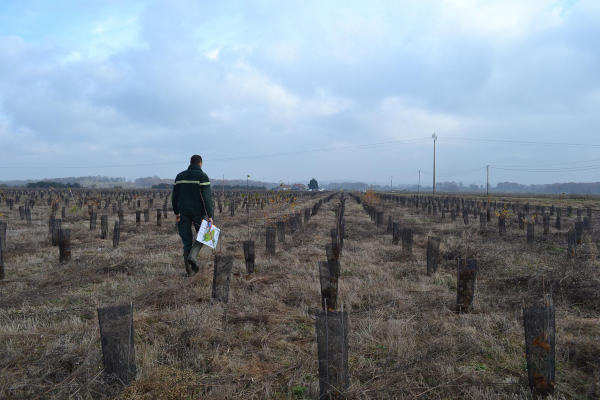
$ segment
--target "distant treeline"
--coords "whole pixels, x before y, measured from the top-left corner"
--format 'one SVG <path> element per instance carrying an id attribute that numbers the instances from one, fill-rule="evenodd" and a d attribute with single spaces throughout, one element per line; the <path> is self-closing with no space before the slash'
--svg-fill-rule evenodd
<path id="1" fill-rule="evenodd" d="M 529 185 L 512 182 L 500 182 L 494 187 L 490 185 L 490 192 L 495 193 L 518 193 L 561 194 L 591 194 L 596 195 L 600 194 L 600 182 L 582 183 L 573 182 L 544 184 L 531 184 Z M 431 185 L 415 185 L 397 184 L 392 187 L 389 185 L 374 185 L 362 182 L 341 182 L 328 184 L 324 187 L 329 190 L 341 189 L 346 190 L 364 190 L 372 188 L 377 191 L 403 191 L 428 193 L 432 191 Z M 443 193 L 464 193 L 468 192 L 485 193 L 486 189 L 485 184 L 464 184 L 463 182 L 447 181 L 447 182 L 436 182 L 436 192 Z"/>
<path id="2" fill-rule="evenodd" d="M 88 185 L 91 183 L 119 183 L 126 182 L 126 179 L 123 177 L 118 177 L 96 176 L 84 176 L 82 177 L 78 177 L 56 178 L 51 178 L 52 182 L 58 182 L 69 185 L 78 184 L 84 185 Z"/>
<path id="3" fill-rule="evenodd" d="M 213 191 L 222 189 L 227 190 L 243 190 L 247 189 L 254 191 L 263 191 L 268 189 L 262 185 L 261 187 L 255 186 L 251 186 L 247 187 L 244 185 L 220 185 L 213 183 L 212 186 Z M 174 185 L 172 184 L 161 183 L 159 184 L 152 185 L 152 189 L 172 189 Z"/>
<path id="4" fill-rule="evenodd" d="M 56 189 L 63 188 L 81 188 L 81 185 L 78 183 L 68 183 L 45 181 L 38 181 L 40 182 L 29 183 L 25 186 L 28 188 L 58 188 Z"/>
<path id="5" fill-rule="evenodd" d="M 264 186 L 248 186 L 248 187 L 244 185 L 225 185 L 223 186 L 216 183 L 212 183 L 212 189 L 213 191 L 217 190 L 221 190 L 222 188 L 225 190 L 239 190 L 243 189 L 244 190 L 248 189 L 254 191 L 264 191 L 268 189 Z"/>
<path id="6" fill-rule="evenodd" d="M 565 183 L 541 184 L 532 184 L 528 185 L 511 182 L 500 182 L 494 187 L 490 186 L 490 192 L 495 193 L 528 193 L 551 194 L 559 195 L 562 194 L 600 194 L 600 182 L 584 183 L 569 182 Z M 473 192 L 486 193 L 486 186 L 473 184 L 465 185 L 461 182 L 438 182 L 436 185 L 436 191 L 441 193 L 444 192 Z M 396 190 L 403 190 L 416 191 L 420 189 L 416 184 L 411 186 L 395 187 Z M 421 186 L 420 191 L 424 193 L 431 191 L 432 187 L 429 185 L 425 186 Z M 389 186 L 383 187 L 375 187 L 376 190 L 389 190 Z"/>
<path id="7" fill-rule="evenodd" d="M 572 194 L 576 193 L 581 194 L 600 194 L 600 182 L 584 183 L 568 182 L 564 183 L 542 184 L 537 184 L 525 185 L 509 182 L 499 182 L 494 190 L 494 191 L 519 193 L 520 192 L 535 193 L 558 194 Z"/>
<path id="8" fill-rule="evenodd" d="M 494 187 L 490 187 L 490 192 L 499 193 L 529 193 L 552 194 L 600 194 L 600 182 L 584 183 L 569 182 L 565 183 L 541 184 L 532 184 L 528 185 L 511 182 L 500 182 Z M 461 182 L 441 182 L 436 184 L 436 190 L 442 192 L 486 192 L 486 185 L 477 185 L 475 184 L 465 185 Z M 429 187 L 421 187 L 421 190 L 431 188 Z"/>

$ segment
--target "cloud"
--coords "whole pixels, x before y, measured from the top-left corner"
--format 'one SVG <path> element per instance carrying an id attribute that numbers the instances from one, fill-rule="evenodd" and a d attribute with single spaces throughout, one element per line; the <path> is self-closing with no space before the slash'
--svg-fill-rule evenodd
<path id="1" fill-rule="evenodd" d="M 217 60 L 221 49 L 220 48 L 216 48 L 216 49 L 204 53 L 206 57 L 210 59 L 211 60 Z"/>
<path id="2" fill-rule="evenodd" d="M 457 171 L 510 159 L 517 151 L 445 142 L 443 137 L 488 137 L 519 140 L 556 141 L 595 141 L 600 88 L 600 52 L 595 41 L 600 35 L 600 7 L 596 1 L 515 1 L 433 0 L 421 2 L 311 2 L 217 3 L 178 0 L 149 2 L 125 9 L 114 2 L 107 11 L 63 12 L 53 24 L 28 35 L 0 30 L 0 118 L 4 140 L 0 155 L 4 163 L 20 165 L 43 157 L 45 165 L 126 164 L 151 160 L 186 161 L 192 148 L 206 158 L 271 153 L 426 137 L 434 131 L 440 136 L 439 167 Z M 340 152 L 294 158 L 271 159 L 213 164 L 214 170 L 232 176 L 272 174 L 269 179 L 304 179 L 304 175 L 369 180 L 386 170 L 400 177 L 404 170 L 417 170 L 430 156 L 429 144 Z M 577 158 L 582 154 L 566 154 L 560 149 L 549 149 L 543 154 L 534 148 L 518 149 L 519 158 Z M 118 171 L 119 175 L 135 178 L 141 173 L 172 177 L 180 167 L 157 166 L 143 170 Z M 81 36 L 73 39 L 64 34 L 69 28 Z M 37 144 L 27 150 L 18 138 Z M 18 179 L 32 172 L 12 171 Z M 0 7 L 0 19 L 19 16 L 6 14 Z M 61 174 L 49 167 L 43 174 Z M 571 178 L 592 179 L 591 174 Z"/>
<path id="3" fill-rule="evenodd" d="M 368 126 L 374 127 L 379 131 L 386 135 L 390 140 L 406 138 L 419 138 L 428 137 L 437 130 L 449 136 L 453 136 L 460 135 L 462 131 L 466 130 L 467 126 L 470 122 L 468 118 L 462 117 L 462 118 L 449 114 L 439 113 L 433 112 L 422 106 L 407 104 L 407 101 L 397 97 L 387 97 L 382 100 L 368 117 L 365 122 L 365 128 Z"/>

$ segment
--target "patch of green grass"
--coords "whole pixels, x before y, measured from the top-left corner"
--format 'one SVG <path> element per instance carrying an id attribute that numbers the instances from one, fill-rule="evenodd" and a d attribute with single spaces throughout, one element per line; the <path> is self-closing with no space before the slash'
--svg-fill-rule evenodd
<path id="1" fill-rule="evenodd" d="M 313 333 L 313 329 L 311 327 L 304 323 L 299 323 L 297 324 L 296 325 L 296 329 L 297 329 L 303 333 L 304 335 L 308 335 Z"/>
<path id="2" fill-rule="evenodd" d="M 81 320 L 84 321 L 90 320 L 95 316 L 91 313 L 85 313 L 80 315 Z"/>
<path id="3" fill-rule="evenodd" d="M 525 358 L 523 358 L 520 365 L 521 370 L 527 372 L 527 362 Z"/>
<path id="4" fill-rule="evenodd" d="M 565 365 L 560 358 L 557 358 L 555 363 L 556 371 L 557 374 L 562 375 L 565 373 Z"/>
<path id="5" fill-rule="evenodd" d="M 563 253 L 567 250 L 565 249 L 560 247 L 554 246 L 549 246 L 548 249 L 550 252 L 559 253 Z"/>
<path id="6" fill-rule="evenodd" d="M 443 286 L 451 287 L 456 279 L 447 275 L 444 275 L 437 274 L 433 275 L 433 284 Z"/>
<path id="7" fill-rule="evenodd" d="M 305 395 L 308 390 L 307 387 L 306 387 L 298 385 L 294 387 L 293 386 L 292 391 L 293 395 L 298 399 L 300 399 L 304 398 Z"/>
<path id="8" fill-rule="evenodd" d="M 376 347 L 376 349 L 381 350 L 387 350 L 387 347 L 383 345 L 379 344 L 377 344 Z"/>
<path id="9" fill-rule="evenodd" d="M 486 371 L 488 370 L 488 366 L 486 364 L 482 363 L 470 363 L 472 364 L 468 364 L 476 371 Z"/>
<path id="10" fill-rule="evenodd" d="M 246 339 L 252 336 L 251 333 L 252 332 L 247 331 L 243 331 L 239 333 L 240 337 L 244 339 Z"/>

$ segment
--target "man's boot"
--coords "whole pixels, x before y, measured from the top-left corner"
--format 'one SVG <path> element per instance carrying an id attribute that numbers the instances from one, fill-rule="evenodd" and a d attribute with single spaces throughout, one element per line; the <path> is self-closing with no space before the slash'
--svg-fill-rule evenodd
<path id="1" fill-rule="evenodd" d="M 190 277 L 194 275 L 195 273 L 191 265 L 188 261 L 188 258 L 190 254 L 190 252 L 184 252 L 184 260 L 186 272 L 188 277 Z"/>
<path id="2" fill-rule="evenodd" d="M 198 266 L 197 256 L 199 252 L 203 246 L 203 244 L 197 241 L 194 241 L 194 243 L 187 259 L 188 263 L 191 264 L 191 268 L 195 273 L 199 272 L 199 264 Z"/>

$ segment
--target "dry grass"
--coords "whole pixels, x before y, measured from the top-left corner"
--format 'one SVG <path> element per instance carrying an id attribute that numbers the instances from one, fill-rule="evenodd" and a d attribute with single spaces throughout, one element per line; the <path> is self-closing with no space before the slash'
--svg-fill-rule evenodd
<path id="1" fill-rule="evenodd" d="M 8 247 L 5 252 L 6 280 L 0 282 L 0 398 L 114 398 L 133 399 L 318 398 L 318 379 L 314 318 L 320 307 L 317 261 L 324 259 L 330 228 L 334 226 L 333 208 L 339 201 L 339 194 L 300 231 L 287 235 L 285 244 L 278 243 L 276 256 L 265 255 L 264 218 L 255 209 L 249 218 L 238 208 L 235 217 L 217 215 L 216 224 L 223 229 L 221 251 L 235 258 L 228 305 L 211 302 L 212 251 L 204 248 L 200 254 L 204 272 L 190 279 L 184 277 L 180 240 L 175 231 L 172 213 L 160 228 L 151 222 L 136 230 L 133 210 L 124 209 L 127 222 L 121 234 L 121 247 L 113 249 L 111 240 L 100 240 L 100 228 L 92 233 L 82 213 L 69 216 L 66 227 L 71 228 L 73 258 L 68 264 L 58 264 L 58 249 L 46 243 L 48 208 L 40 205 L 33 209 L 34 225 L 28 226 L 18 218 L 18 209 L 8 213 L 3 202 L 0 208 L 9 224 Z M 499 238 L 494 220 L 482 235 L 476 219 L 466 228 L 459 217 L 456 223 L 384 201 L 379 206 L 385 213 L 416 230 L 412 257 L 403 256 L 383 228 L 376 228 L 360 205 L 348 197 L 346 205 L 346 235 L 339 290 L 345 308 L 349 311 L 350 381 L 349 398 L 371 399 L 458 398 L 528 398 L 521 306 L 523 299 L 533 301 L 541 299 L 543 288 L 553 294 L 557 310 L 557 398 L 591 398 L 597 394 L 600 369 L 600 283 L 597 234 L 587 237 L 576 261 L 566 261 L 566 232 L 575 218 L 563 218 L 563 231 L 544 235 L 536 228 L 536 244 L 528 247 L 514 217 L 508 221 L 506 237 Z M 120 304 L 133 301 L 137 378 L 128 388 L 110 384 L 104 378 L 96 306 Z M 473 313 L 455 315 L 456 283 L 455 258 L 477 257 L 480 269 Z M 426 277 L 425 256 L 428 234 L 442 237 L 440 268 L 434 276 Z M 246 277 L 242 244 L 248 234 L 248 219 L 251 233 L 257 237 L 256 274 Z M 316 199 L 300 198 L 296 208 L 311 207 Z M 108 212 L 111 231 L 116 216 Z"/>

